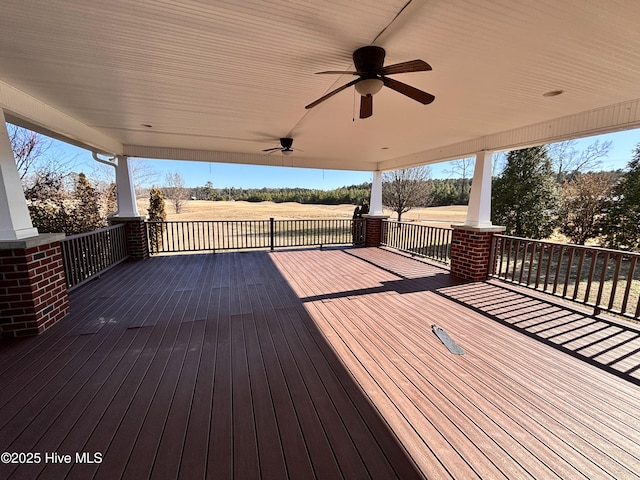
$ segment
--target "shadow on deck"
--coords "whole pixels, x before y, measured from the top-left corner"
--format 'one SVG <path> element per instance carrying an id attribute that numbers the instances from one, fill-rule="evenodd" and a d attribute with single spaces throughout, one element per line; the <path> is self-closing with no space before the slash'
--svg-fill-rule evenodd
<path id="1" fill-rule="evenodd" d="M 443 296 L 530 337 L 578 358 L 636 385 L 640 385 L 640 329 L 638 324 L 629 320 L 617 319 L 604 315 L 597 318 L 580 306 L 557 299 L 547 294 L 539 293 L 505 284 L 498 280 L 476 283 L 456 282 L 454 278 L 440 279 L 442 275 L 449 276 L 445 270 L 423 278 L 413 278 L 394 271 L 392 266 L 379 266 L 400 279 L 384 282 L 376 288 L 342 292 L 301 300 L 305 301 L 344 297 L 378 292 L 393 291 L 399 293 L 409 293 L 423 291 L 433 291 Z"/>
<path id="2" fill-rule="evenodd" d="M 555 348 L 636 385 L 640 385 L 640 330 L 636 324 L 628 320 L 619 320 L 605 316 L 595 317 L 583 309 L 557 301 L 545 294 L 533 295 L 524 290 L 502 285 L 497 280 L 479 284 L 473 284 L 452 289 L 446 288 L 438 290 L 442 295 L 516 330 L 521 333 Z"/>

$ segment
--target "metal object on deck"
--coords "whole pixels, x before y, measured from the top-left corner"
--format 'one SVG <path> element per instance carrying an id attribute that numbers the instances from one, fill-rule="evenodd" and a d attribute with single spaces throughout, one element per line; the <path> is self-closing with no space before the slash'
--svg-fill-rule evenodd
<path id="1" fill-rule="evenodd" d="M 463 349 L 451 338 L 445 330 L 440 327 L 436 325 L 432 325 L 432 330 L 436 335 L 452 354 L 461 355 L 465 353 Z"/>

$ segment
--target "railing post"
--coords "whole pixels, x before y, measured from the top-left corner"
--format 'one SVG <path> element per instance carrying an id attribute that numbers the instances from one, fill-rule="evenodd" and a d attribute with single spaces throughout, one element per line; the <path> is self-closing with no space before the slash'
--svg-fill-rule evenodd
<path id="1" fill-rule="evenodd" d="M 274 230 L 275 222 L 273 217 L 270 217 L 270 250 L 273 251 L 275 247 L 275 234 Z"/>
<path id="2" fill-rule="evenodd" d="M 108 218 L 111 225 L 124 224 L 127 242 L 127 251 L 130 258 L 134 260 L 144 259 L 149 257 L 149 243 L 147 237 L 147 230 L 144 216 L 134 217 L 123 217 L 116 216 Z"/>
<path id="3" fill-rule="evenodd" d="M 0 292 L 2 292 L 2 300 L 0 304 L 0 332 L 3 337 L 19 337 L 39 334 L 65 316 L 69 310 L 66 280 L 63 263 L 61 241 L 65 234 L 42 234 L 37 236 L 23 239 L 0 242 Z"/>
<path id="4" fill-rule="evenodd" d="M 452 234 L 451 249 L 451 275 L 470 281 L 483 281 L 487 279 L 490 268 L 492 236 L 496 233 L 504 232 L 505 227 L 496 226 L 486 227 L 475 227 L 464 225 L 452 225 L 453 230 Z"/>
<path id="5" fill-rule="evenodd" d="M 386 243 L 386 238 L 383 238 L 382 231 L 383 220 L 389 219 L 389 216 L 383 215 L 378 215 L 364 214 L 363 218 L 365 222 L 365 246 L 370 247 L 378 247 L 382 243 Z"/>

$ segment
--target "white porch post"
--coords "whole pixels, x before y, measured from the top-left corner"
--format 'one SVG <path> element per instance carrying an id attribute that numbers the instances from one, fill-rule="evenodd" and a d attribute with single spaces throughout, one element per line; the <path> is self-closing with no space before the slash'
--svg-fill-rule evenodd
<path id="1" fill-rule="evenodd" d="M 33 227 L 22 188 L 21 182 L 8 135 L 3 109 L 0 109 L 0 240 L 17 240 L 37 236 L 39 231 Z"/>
<path id="2" fill-rule="evenodd" d="M 471 193 L 469 201 L 467 217 L 465 223 L 461 225 L 452 225 L 451 254 L 450 272 L 454 276 L 470 281 L 483 281 L 487 279 L 491 269 L 493 235 L 504 231 L 504 227 L 492 225 L 491 218 L 491 162 L 492 152 L 483 151 L 477 153 Z"/>
<path id="3" fill-rule="evenodd" d="M 464 225 L 475 227 L 491 227 L 491 197 L 492 169 L 491 165 L 492 157 L 492 152 L 486 151 L 476 153 L 475 167 L 466 220 Z"/>
<path id="4" fill-rule="evenodd" d="M 369 247 L 376 247 L 386 242 L 385 231 L 383 227 L 383 221 L 389 218 L 384 215 L 382 207 L 382 172 L 378 170 L 373 172 L 373 177 L 370 202 L 369 213 L 363 216 L 365 220 L 365 245 Z"/>
<path id="5" fill-rule="evenodd" d="M 125 224 L 125 234 L 127 238 L 127 250 L 130 259 L 138 260 L 148 258 L 149 252 L 147 232 L 147 228 L 145 224 L 145 217 L 139 215 L 136 204 L 136 200 L 133 181 L 128 162 L 128 157 L 124 156 L 120 156 L 106 160 L 102 160 L 94 153 L 95 160 L 115 166 L 116 170 L 116 183 L 118 202 L 118 210 L 117 214 L 109 218 L 110 224 Z"/>
<path id="6" fill-rule="evenodd" d="M 369 215 L 373 215 L 377 216 L 384 215 L 382 205 L 382 171 L 373 171 L 373 176 L 370 203 Z"/>
<path id="7" fill-rule="evenodd" d="M 118 216 L 123 217 L 138 217 L 140 216 L 137 209 L 134 185 L 128 162 L 128 157 L 124 156 L 117 156 L 116 176 L 116 180 L 118 207 Z"/>

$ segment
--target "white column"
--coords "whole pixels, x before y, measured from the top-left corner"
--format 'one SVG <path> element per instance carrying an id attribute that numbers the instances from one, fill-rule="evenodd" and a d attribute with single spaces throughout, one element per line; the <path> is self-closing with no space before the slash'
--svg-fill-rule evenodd
<path id="1" fill-rule="evenodd" d="M 117 156 L 116 176 L 116 180 L 118 207 L 118 217 L 138 217 L 140 216 L 137 209 L 135 193 L 133 179 L 129 168 L 128 157 L 124 156 Z"/>
<path id="2" fill-rule="evenodd" d="M 379 216 L 384 215 L 382 205 L 382 171 L 374 171 L 372 185 L 370 202 L 369 215 L 374 215 Z"/>
<path id="3" fill-rule="evenodd" d="M 475 227 L 491 227 L 491 196 L 492 170 L 491 166 L 492 156 L 492 152 L 484 151 L 476 153 L 475 167 L 466 220 L 464 225 Z"/>
<path id="4" fill-rule="evenodd" d="M 33 227 L 23 191 L 19 174 L 6 127 L 4 112 L 0 108 L 0 240 L 17 240 L 37 236 L 39 231 Z"/>

